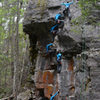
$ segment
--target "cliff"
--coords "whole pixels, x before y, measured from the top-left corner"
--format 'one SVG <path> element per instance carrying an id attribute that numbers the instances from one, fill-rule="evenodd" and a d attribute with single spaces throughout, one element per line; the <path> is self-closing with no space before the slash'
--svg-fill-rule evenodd
<path id="1" fill-rule="evenodd" d="M 30 61 L 31 59 L 33 65 L 32 70 L 32 74 L 31 79 L 33 82 L 34 87 L 32 96 L 33 100 L 40 100 L 40 98 L 46 98 L 42 100 L 49 100 L 50 96 L 51 93 L 55 93 L 59 88 L 60 92 L 58 96 L 56 96 L 55 100 L 65 100 L 66 97 L 69 100 L 99 100 L 100 98 L 100 90 L 99 86 L 100 84 L 99 69 L 100 62 L 99 64 L 100 54 L 100 36 L 99 38 L 100 27 L 97 25 L 93 25 L 89 22 L 87 20 L 81 19 L 82 17 L 82 13 L 80 8 L 79 7 L 79 1 L 74 1 L 74 4 L 70 6 L 70 10 L 72 18 L 70 22 L 67 16 L 64 20 L 64 26 L 63 30 L 60 30 L 58 35 L 56 35 L 54 42 L 55 47 L 57 52 L 59 49 L 63 55 L 62 60 L 62 69 L 60 74 L 58 73 L 56 68 L 57 66 L 56 58 L 56 54 L 52 57 L 52 61 L 50 61 L 50 57 L 46 56 L 46 46 L 47 44 L 52 42 L 52 36 L 49 32 L 50 28 L 55 24 L 54 19 L 53 19 L 57 13 L 63 12 L 65 6 L 61 6 L 61 3 L 66 1 L 64 0 L 30 0 L 26 11 L 24 20 L 23 25 L 23 29 L 25 33 L 29 35 L 30 43 Z M 99 20 L 98 15 L 96 14 L 96 17 L 99 22 Z M 92 14 L 94 14 L 92 17 L 95 15 L 95 13 Z"/>

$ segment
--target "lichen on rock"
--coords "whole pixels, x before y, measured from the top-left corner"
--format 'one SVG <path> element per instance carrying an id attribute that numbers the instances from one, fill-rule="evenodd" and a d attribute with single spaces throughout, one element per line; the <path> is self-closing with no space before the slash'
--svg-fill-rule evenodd
<path id="1" fill-rule="evenodd" d="M 99 36 L 100 29 L 98 26 L 94 26 L 84 21 L 86 20 L 79 20 L 82 15 L 81 10 L 78 5 L 78 1 L 76 0 L 73 5 L 73 6 L 70 7 L 72 19 L 70 23 L 67 17 L 65 18 L 64 23 L 64 27 L 55 38 L 54 44 L 55 44 L 57 52 L 59 50 L 60 50 L 63 56 L 62 63 L 62 69 L 60 74 L 57 74 L 56 69 L 56 56 L 54 57 L 53 58 L 51 63 L 50 58 L 45 56 L 46 46 L 47 44 L 52 42 L 52 36 L 49 32 L 50 29 L 55 23 L 53 19 L 56 14 L 60 12 L 63 12 L 64 8 L 61 5 L 62 2 L 66 2 L 64 0 L 60 1 L 61 0 L 33 0 L 35 1 L 30 0 L 26 11 L 23 25 L 23 29 L 25 33 L 29 35 L 30 43 L 30 56 L 34 66 L 35 66 L 34 73 L 34 75 L 32 79 L 34 81 L 35 89 L 35 93 L 36 98 L 33 99 L 36 100 L 40 100 L 38 99 L 42 97 L 45 98 L 50 98 L 50 93 L 55 93 L 58 89 L 60 90 L 60 94 L 56 97 L 56 100 L 65 100 L 66 97 L 71 100 L 91 100 L 91 98 L 99 100 L 100 99 L 98 93 L 100 93 L 99 87 L 98 89 L 95 88 L 100 86 L 99 85 L 99 80 L 100 82 L 99 75 L 99 62 L 100 56 L 99 58 L 100 52 L 100 40 Z M 91 86 L 93 90 L 92 92 L 91 90 Z M 97 77 L 97 80 L 94 78 Z"/>

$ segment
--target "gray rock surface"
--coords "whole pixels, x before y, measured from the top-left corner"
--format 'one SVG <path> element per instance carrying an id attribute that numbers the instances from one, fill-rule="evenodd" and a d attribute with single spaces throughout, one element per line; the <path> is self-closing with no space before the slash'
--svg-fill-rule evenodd
<path id="1" fill-rule="evenodd" d="M 50 98 L 49 94 L 51 93 L 55 93 L 58 89 L 60 89 L 60 93 L 56 98 L 56 100 L 65 100 L 67 94 L 68 100 L 99 100 L 100 98 L 100 85 L 100 76 L 99 78 L 100 72 L 100 42 L 100 27 L 98 26 L 88 25 L 86 22 L 78 24 L 77 19 L 75 25 L 74 21 L 75 19 L 81 16 L 81 11 L 78 5 L 78 1 L 74 0 L 74 4 L 70 7 L 72 19 L 71 23 L 67 17 L 66 17 L 64 21 L 65 22 L 64 27 L 64 29 L 59 31 L 59 33 L 55 38 L 55 42 L 54 40 L 55 47 L 57 50 L 61 50 L 63 56 L 62 63 L 62 70 L 60 74 L 56 74 L 56 57 L 53 57 L 52 61 L 50 61 L 50 58 L 45 56 L 45 49 L 46 45 L 52 41 L 52 37 L 50 33 L 49 34 L 49 30 L 55 23 L 53 20 L 54 16 L 58 13 L 63 11 L 64 7 L 60 5 L 63 2 L 65 2 L 65 0 L 30 0 L 26 11 L 23 25 L 23 29 L 25 33 L 29 35 L 30 41 L 31 53 L 32 61 L 34 61 L 33 64 L 35 66 L 34 75 L 32 79 L 33 80 L 34 80 L 36 87 L 36 91 L 35 89 L 36 96 L 35 100 L 39 100 L 39 93 L 41 93 L 45 95 L 43 96 Z M 37 52 L 34 53 L 34 49 L 36 49 L 38 48 L 36 57 L 34 59 L 32 58 Z"/>

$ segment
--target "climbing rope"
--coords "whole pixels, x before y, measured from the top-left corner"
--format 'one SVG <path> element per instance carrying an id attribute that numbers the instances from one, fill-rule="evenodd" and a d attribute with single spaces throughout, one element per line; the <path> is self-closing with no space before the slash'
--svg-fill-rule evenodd
<path id="1" fill-rule="evenodd" d="M 55 38 L 55 35 L 58 35 L 58 33 L 57 32 L 59 31 L 59 29 L 62 29 L 63 30 L 63 27 L 64 27 L 64 20 L 66 16 L 69 18 L 69 20 L 71 20 L 71 16 L 70 16 L 70 10 L 69 10 L 69 7 L 71 3 L 73 3 L 73 1 L 67 5 L 67 3 L 64 3 L 65 6 L 67 7 L 68 6 L 68 8 L 67 9 L 65 8 L 65 10 L 63 11 L 63 14 L 60 14 L 61 13 L 57 14 L 57 16 L 55 17 L 55 22 L 57 23 L 50 29 L 50 31 L 52 33 L 53 36 L 53 43 Z M 56 89 L 56 84 L 57 84 L 57 73 L 55 73 L 56 75 L 55 75 L 55 80 L 54 80 L 54 88 L 53 88 L 53 93 L 55 92 Z M 60 57 L 62 55 L 58 53 Z M 53 35 L 54 33 L 55 35 Z M 61 17 L 63 17 L 61 18 Z M 63 18 L 63 20 L 62 19 Z M 57 34 L 56 33 L 57 33 Z M 49 44 L 48 44 L 49 45 Z M 58 56 L 57 56 L 58 57 Z"/>

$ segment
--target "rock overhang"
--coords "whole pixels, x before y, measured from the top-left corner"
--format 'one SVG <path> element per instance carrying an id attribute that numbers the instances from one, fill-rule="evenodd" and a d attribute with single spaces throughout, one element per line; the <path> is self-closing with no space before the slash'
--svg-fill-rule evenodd
<path id="1" fill-rule="evenodd" d="M 50 29 L 53 24 L 53 22 L 51 21 L 43 22 L 45 21 L 41 22 L 32 22 L 32 20 L 30 24 L 23 24 L 23 31 L 27 34 L 36 34 L 37 36 L 41 34 L 45 34 L 45 36 L 48 32 L 49 34 Z"/>
<path id="2" fill-rule="evenodd" d="M 39 6 L 37 5 L 39 0 L 37 2 L 36 0 L 34 4 L 32 0 L 32 3 L 31 1 L 27 10 L 27 14 L 26 12 L 23 25 L 23 29 L 25 33 L 30 35 L 30 39 L 33 41 L 35 41 L 31 38 L 33 37 L 37 37 L 37 42 L 38 40 L 41 44 L 41 46 L 45 47 L 48 43 L 52 42 L 52 35 L 50 33 L 50 28 L 54 25 L 55 25 L 54 19 L 53 21 L 55 15 L 60 12 L 63 12 L 64 8 L 62 6 L 61 8 L 61 3 L 65 1 L 63 0 L 64 1 L 52 0 L 46 0 L 46 2 L 50 2 L 44 7 L 47 7 L 43 10 L 40 9 L 42 9 L 42 6 Z M 76 53 L 76 54 L 81 52 L 80 48 L 80 44 L 75 40 L 74 39 L 73 37 L 66 35 L 62 35 L 61 38 L 59 35 L 59 44 L 65 49 L 61 51 L 65 54 L 68 53 L 72 54 L 70 53 Z M 64 34 L 62 31 L 61 34 Z M 65 27 L 64 27 L 65 29 L 67 28 Z M 63 40 L 64 42 L 64 43 L 62 42 Z M 31 8 L 30 6 L 31 4 Z M 42 11 L 42 13 L 40 12 Z M 67 32 L 65 33 L 67 34 Z"/>

